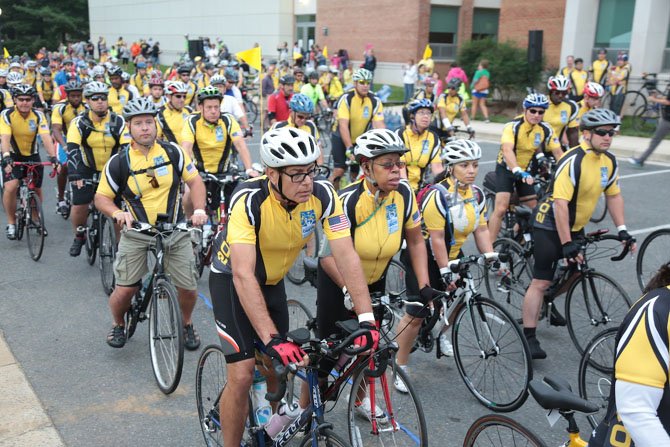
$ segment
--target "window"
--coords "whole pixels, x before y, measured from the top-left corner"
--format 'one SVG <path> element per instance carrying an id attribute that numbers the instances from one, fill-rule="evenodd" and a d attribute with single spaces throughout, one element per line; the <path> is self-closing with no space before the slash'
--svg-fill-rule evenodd
<path id="1" fill-rule="evenodd" d="M 487 38 L 497 39 L 498 31 L 500 9 L 474 8 L 472 34 L 472 39 L 475 40 Z"/>
<path id="2" fill-rule="evenodd" d="M 596 32 L 595 46 L 616 49 L 629 49 L 630 45 L 633 19 L 635 7 L 635 0 L 600 0 Z"/>
<path id="3" fill-rule="evenodd" d="M 439 44 L 455 44 L 457 39 L 459 7 L 431 6 L 431 12 L 429 34 L 429 42 Z"/>
<path id="4" fill-rule="evenodd" d="M 308 22 L 316 22 L 316 15 L 296 15 L 296 21 L 297 23 Z"/>

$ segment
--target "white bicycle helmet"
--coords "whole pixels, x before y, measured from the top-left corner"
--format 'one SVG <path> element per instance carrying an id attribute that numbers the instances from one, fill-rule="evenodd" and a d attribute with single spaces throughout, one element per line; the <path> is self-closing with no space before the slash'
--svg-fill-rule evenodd
<path id="1" fill-rule="evenodd" d="M 4 77 L 6 78 L 8 74 L 8 70 L 6 69 L 0 69 L 0 77 Z"/>
<path id="2" fill-rule="evenodd" d="M 481 147 L 475 141 L 464 139 L 456 139 L 446 144 L 445 148 L 442 152 L 441 159 L 446 163 L 450 165 L 468 161 L 480 160 L 482 153 Z"/>
<path id="3" fill-rule="evenodd" d="M 226 84 L 226 80 L 225 76 L 218 74 L 214 74 L 210 79 L 210 85 L 214 86 L 217 85 L 224 85 Z"/>
<path id="4" fill-rule="evenodd" d="M 373 76 L 372 72 L 364 68 L 360 68 L 353 73 L 352 79 L 354 82 L 361 81 L 372 81 L 373 77 Z"/>
<path id="5" fill-rule="evenodd" d="M 585 86 L 583 91 L 584 95 L 593 98 L 602 98 L 605 93 L 603 86 L 601 84 L 594 82 L 588 82 Z"/>
<path id="6" fill-rule="evenodd" d="M 102 82 L 97 81 L 93 81 L 86 84 L 83 91 L 83 97 L 88 98 L 97 94 L 108 95 L 109 93 L 109 89 L 108 85 Z"/>
<path id="7" fill-rule="evenodd" d="M 553 76 L 549 77 L 547 84 L 549 91 L 567 91 L 570 87 L 570 83 L 569 79 L 562 75 Z"/>
<path id="8" fill-rule="evenodd" d="M 372 159 L 382 155 L 396 153 L 401 155 L 407 152 L 408 150 L 403 141 L 398 134 L 388 129 L 372 129 L 359 136 L 356 140 L 356 145 L 354 151 L 354 155 L 359 163 L 368 159 Z"/>
<path id="9" fill-rule="evenodd" d="M 24 78 L 22 74 L 17 72 L 9 72 L 6 79 L 7 84 L 11 86 L 16 85 L 22 84 L 23 82 L 23 78 Z"/>
<path id="10" fill-rule="evenodd" d="M 170 95 L 175 94 L 188 94 L 189 89 L 188 85 L 180 81 L 168 81 L 166 84 L 166 94 Z"/>
<path id="11" fill-rule="evenodd" d="M 92 77 L 104 76 L 105 74 L 105 67 L 104 67 L 100 65 L 97 65 L 91 69 L 91 73 L 90 71 Z"/>
<path id="12" fill-rule="evenodd" d="M 316 161 L 320 154 L 320 150 L 311 134 L 299 129 L 293 128 L 287 126 L 279 129 L 272 129 L 265 133 L 261 140 L 261 147 L 260 151 L 261 159 L 264 165 L 273 168 L 280 168 L 290 166 L 302 166 L 307 165 Z"/>
<path id="13" fill-rule="evenodd" d="M 127 103 L 123 109 L 123 117 L 127 122 L 133 117 L 137 116 L 146 115 L 156 116 L 157 112 L 156 108 L 152 100 L 148 98 L 144 97 L 140 97 L 132 100 Z"/>

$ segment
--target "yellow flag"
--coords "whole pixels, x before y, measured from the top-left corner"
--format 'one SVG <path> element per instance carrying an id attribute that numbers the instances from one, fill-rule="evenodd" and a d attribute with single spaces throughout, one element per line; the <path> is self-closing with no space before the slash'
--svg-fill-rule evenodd
<path id="1" fill-rule="evenodd" d="M 262 69 L 261 62 L 261 47 L 256 47 L 254 48 L 236 53 L 236 56 L 247 63 L 253 68 L 259 71 Z"/>
<path id="2" fill-rule="evenodd" d="M 432 50 L 429 45 L 430 44 L 427 44 L 424 50 L 423 57 L 424 60 L 432 57 Z"/>
<path id="3" fill-rule="evenodd" d="M 3 56 L 4 58 L 8 58 L 10 57 L 10 53 L 8 51 L 5 47 L 3 47 L 4 53 L 3 51 Z"/>
<path id="4" fill-rule="evenodd" d="M 303 55 L 302 54 L 298 52 L 294 52 L 293 55 L 293 59 L 296 60 L 297 60 L 303 57 Z"/>
<path id="5" fill-rule="evenodd" d="M 322 51 L 322 55 L 326 58 L 328 58 L 328 55 L 327 46 L 324 46 L 324 47 Z"/>

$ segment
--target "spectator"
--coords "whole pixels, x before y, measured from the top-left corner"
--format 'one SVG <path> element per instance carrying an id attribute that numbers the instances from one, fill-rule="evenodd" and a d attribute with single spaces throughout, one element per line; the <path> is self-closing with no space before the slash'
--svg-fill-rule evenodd
<path id="1" fill-rule="evenodd" d="M 429 77 L 427 73 L 427 70 L 425 65 L 419 62 L 418 67 L 418 74 L 417 72 L 418 84 L 419 86 L 423 85 L 424 80 Z"/>
<path id="2" fill-rule="evenodd" d="M 284 61 L 288 62 L 288 56 L 289 58 L 288 51 L 289 51 L 288 47 L 288 43 L 286 41 L 277 48 L 279 61 Z"/>
<path id="3" fill-rule="evenodd" d="M 446 77 L 447 84 L 451 79 L 455 78 L 460 79 L 463 85 L 469 90 L 469 81 L 466 73 L 462 68 L 458 66 L 456 62 L 453 62 L 448 73 Z"/>
<path id="4" fill-rule="evenodd" d="M 275 74 L 276 65 L 271 61 L 263 77 L 262 82 L 262 95 L 267 98 L 274 93 L 275 89 L 273 78 Z"/>
<path id="5" fill-rule="evenodd" d="M 612 96 L 610 105 L 610 109 L 622 118 L 622 108 L 624 99 L 627 89 L 627 85 L 630 74 L 630 67 L 627 63 L 628 59 L 628 55 L 624 53 L 618 55 L 617 59 L 616 66 L 612 68 L 612 72 L 607 80 L 610 87 L 610 92 Z"/>
<path id="6" fill-rule="evenodd" d="M 372 47 L 369 43 L 364 53 L 364 61 L 361 67 L 370 71 L 373 75 L 373 79 L 370 83 L 370 91 L 374 90 L 373 89 L 374 76 L 374 72 L 376 68 L 376 64 L 377 62 Z"/>
<path id="7" fill-rule="evenodd" d="M 134 41 L 130 49 L 131 53 L 131 56 L 133 60 L 140 54 L 141 50 L 140 44 L 136 41 Z"/>
<path id="8" fill-rule="evenodd" d="M 436 71 L 435 70 L 432 74 L 432 75 L 426 77 L 433 79 L 434 81 L 434 86 L 435 94 L 439 97 L 442 93 L 444 90 L 444 84 L 442 80 L 440 78 L 440 73 Z"/>
<path id="9" fill-rule="evenodd" d="M 103 36 L 100 36 L 98 42 L 97 47 L 98 45 L 98 52 L 99 56 L 102 56 L 103 52 L 106 51 L 106 42 Z M 71 50 L 71 45 L 68 44 L 68 51 Z"/>
<path id="10" fill-rule="evenodd" d="M 652 103 L 658 103 L 661 107 L 661 114 L 655 134 L 651 140 L 647 149 L 641 156 L 636 158 L 634 157 L 629 159 L 629 162 L 636 167 L 642 168 L 647 158 L 651 155 L 661 142 L 670 132 L 670 89 L 665 98 L 651 95 L 646 99 Z"/>
<path id="11" fill-rule="evenodd" d="M 404 99 L 403 102 L 406 103 L 411 99 L 414 93 L 415 84 L 417 83 L 418 79 L 418 74 L 417 67 L 414 61 L 414 59 L 410 59 L 408 64 L 404 65 L 403 68 Z"/>
<path id="12" fill-rule="evenodd" d="M 150 58 L 154 65 L 158 65 L 159 63 L 159 56 L 161 52 L 160 49 L 160 44 L 157 40 L 151 48 L 150 57 Z"/>
<path id="13" fill-rule="evenodd" d="M 434 70 L 434 61 L 431 56 L 430 58 L 426 58 L 419 61 L 419 66 L 423 65 L 425 68 L 427 76 L 428 75 L 432 75 L 432 74 Z"/>
<path id="14" fill-rule="evenodd" d="M 123 65 L 127 65 L 129 63 L 131 54 L 129 48 L 126 46 L 122 46 L 120 52 L 120 57 Z"/>
<path id="15" fill-rule="evenodd" d="M 562 75 L 567 78 L 569 79 L 571 74 L 574 69 L 575 61 L 574 56 L 570 55 L 569 54 L 566 58 L 566 66 L 560 69 L 557 73 L 557 75 Z"/>
<path id="16" fill-rule="evenodd" d="M 485 59 L 482 59 L 479 64 L 473 78 L 472 99 L 472 120 L 476 120 L 477 108 L 480 107 L 484 116 L 485 122 L 489 123 L 489 114 L 486 105 L 486 99 L 489 93 L 490 79 L 490 72 L 488 71 L 489 61 Z"/>

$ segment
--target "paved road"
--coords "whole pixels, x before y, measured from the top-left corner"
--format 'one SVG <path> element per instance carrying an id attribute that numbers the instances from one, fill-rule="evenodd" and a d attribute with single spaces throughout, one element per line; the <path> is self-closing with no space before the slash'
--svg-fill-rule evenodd
<path id="1" fill-rule="evenodd" d="M 46 180 L 48 237 L 42 259 L 37 264 L 30 260 L 25 243 L 0 239 L 0 325 L 11 348 L 66 444 L 70 446 L 109 445 L 174 446 L 199 445 L 202 440 L 197 420 L 194 392 L 194 375 L 198 353 L 187 352 L 180 386 L 172 396 L 164 396 L 156 387 L 150 365 L 147 326 L 140 327 L 135 337 L 122 350 L 111 349 L 104 342 L 110 323 L 107 299 L 101 288 L 98 269 L 87 265 L 84 258 L 72 259 L 67 254 L 71 239 L 70 224 L 54 214 L 54 182 Z M 453 359 L 436 360 L 432 355 L 417 352 L 412 359 L 412 377 L 423 402 L 432 445 L 459 446 L 469 425 L 488 410 L 479 405 L 467 391 L 458 374 Z M 623 162 L 621 170 L 628 228 L 634 230 L 668 224 L 667 218 L 659 206 L 663 201 L 662 191 L 667 190 L 668 173 L 653 174 L 652 170 L 667 170 L 663 166 L 649 167 L 643 176 L 624 177 L 636 173 Z M 579 356 L 571 343 L 566 329 L 543 326 L 537 332 L 549 354 L 549 360 L 534 363 L 536 377 L 549 373 L 560 373 L 576 386 Z M 559 444 L 565 432 L 561 421 L 551 430 L 539 406 L 529 401 L 512 416 L 545 436 L 549 444 Z M 633 299 L 639 295 L 634 275 L 634 260 L 629 258 L 617 264 L 601 261 L 600 266 L 620 281 Z M 211 312 L 204 301 L 199 301 L 193 318 L 205 345 L 217 342 Z M 313 306 L 315 291 L 307 286 L 288 285 L 288 294 Z M 497 152 L 497 144 L 483 142 L 484 154 L 480 177 L 493 168 L 493 160 Z M 200 292 L 208 296 L 207 279 L 205 275 L 200 282 Z M 344 434 L 346 428 L 336 416 L 337 430 Z M 579 420 L 584 432 L 589 430 L 583 418 Z M 609 217 L 601 226 L 613 227 Z M 252 152 L 259 153 L 257 144 L 252 146 Z"/>

